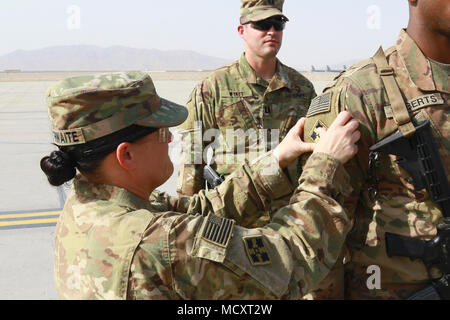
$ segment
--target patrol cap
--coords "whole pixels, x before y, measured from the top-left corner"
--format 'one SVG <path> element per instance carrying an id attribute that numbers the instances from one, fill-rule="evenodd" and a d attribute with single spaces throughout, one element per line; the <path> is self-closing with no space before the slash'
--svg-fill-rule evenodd
<path id="1" fill-rule="evenodd" d="M 172 127 L 181 124 L 187 118 L 188 112 L 185 107 L 159 97 L 156 92 L 152 79 L 147 73 L 138 71 L 119 72 L 73 77 L 62 80 L 48 89 L 46 95 L 47 99 L 49 116 L 54 136 L 54 143 L 59 146 L 67 146 L 85 143 L 110 134 L 134 124 L 154 128 Z"/>
<path id="2" fill-rule="evenodd" d="M 289 20 L 282 12 L 283 5 L 285 0 L 241 0 L 240 19 L 240 23 L 243 24 L 249 22 L 254 22 L 264 20 L 268 18 L 276 16 L 280 16 L 284 17 L 288 22 Z"/>

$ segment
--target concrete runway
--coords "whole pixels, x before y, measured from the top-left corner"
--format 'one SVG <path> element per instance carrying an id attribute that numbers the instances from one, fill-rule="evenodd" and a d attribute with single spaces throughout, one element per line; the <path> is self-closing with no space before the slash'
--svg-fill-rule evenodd
<path id="1" fill-rule="evenodd" d="M 6 300 L 15 299 L 57 299 L 53 281 L 53 247 L 54 227 L 59 213 L 71 186 L 56 188 L 50 186 L 39 167 L 40 159 L 54 150 L 51 139 L 45 96 L 46 89 L 57 81 L 53 80 L 29 81 L 6 81 L 0 82 L 0 146 L 3 152 L 0 160 L 0 299 Z M 191 77 L 191 80 L 170 80 L 166 73 L 165 77 L 154 77 L 157 91 L 160 96 L 184 105 L 191 91 L 201 77 Z M 180 150 L 179 138 L 176 134 L 169 151 L 174 165 L 174 175 L 159 189 L 175 195 L 176 180 Z M 313 80 L 317 92 L 321 92 L 330 79 Z"/>

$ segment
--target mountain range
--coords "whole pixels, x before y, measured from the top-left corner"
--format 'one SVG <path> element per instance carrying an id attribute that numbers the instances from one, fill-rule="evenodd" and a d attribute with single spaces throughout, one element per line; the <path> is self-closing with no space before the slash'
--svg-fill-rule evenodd
<path id="1" fill-rule="evenodd" d="M 92 70 L 101 71 L 124 70 L 147 70 L 156 71 L 165 70 L 169 71 L 174 70 L 212 70 L 232 62 L 231 60 L 203 55 L 193 51 L 177 50 L 163 51 L 155 49 L 139 49 L 121 46 L 115 46 L 104 48 L 91 45 L 76 45 L 74 46 L 57 46 L 34 50 L 19 50 L 0 56 L 0 70 L 44 71 L 64 71 L 69 70 L 88 71 Z"/>

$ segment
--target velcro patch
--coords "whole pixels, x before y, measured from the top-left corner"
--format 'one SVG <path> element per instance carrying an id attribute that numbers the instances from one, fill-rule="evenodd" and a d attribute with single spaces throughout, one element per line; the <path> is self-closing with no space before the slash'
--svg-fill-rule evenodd
<path id="1" fill-rule="evenodd" d="M 237 97 L 241 98 L 244 97 L 244 92 L 230 91 L 229 90 L 230 97 Z"/>
<path id="2" fill-rule="evenodd" d="M 331 92 L 329 92 L 315 98 L 312 100 L 306 116 L 307 118 L 321 113 L 329 112 L 331 109 Z"/>
<path id="3" fill-rule="evenodd" d="M 406 102 L 406 106 L 409 112 L 413 112 L 426 107 L 436 105 L 440 105 L 444 104 L 444 100 L 443 99 L 440 95 L 434 94 L 430 94 L 428 95 L 420 96 L 409 100 Z M 385 114 L 388 119 L 392 119 L 393 117 L 393 113 L 392 108 L 390 105 L 384 107 Z"/>
<path id="4" fill-rule="evenodd" d="M 253 266 L 259 266 L 271 264 L 271 260 L 267 249 L 264 244 L 263 237 L 259 235 L 260 236 L 253 236 L 243 237 L 246 252 L 250 261 Z"/>
<path id="5" fill-rule="evenodd" d="M 201 232 L 201 238 L 204 240 L 219 246 L 226 248 L 232 236 L 232 233 L 235 222 L 234 220 L 228 219 L 211 214 L 209 214 L 206 221 L 203 226 L 203 230 Z"/>
<path id="6" fill-rule="evenodd" d="M 320 135 L 317 130 L 319 128 L 323 128 L 328 129 L 326 125 L 320 120 L 317 120 L 315 125 L 314 125 L 313 129 L 310 133 L 309 135 L 313 141 L 317 141 L 315 140 L 320 139 Z"/>
<path id="7" fill-rule="evenodd" d="M 61 146 L 65 146 L 81 144 L 85 143 L 85 138 L 82 129 L 78 128 L 77 129 L 65 130 L 53 130 L 54 142 L 56 145 Z"/>
<path id="8" fill-rule="evenodd" d="M 422 108 L 433 105 L 440 105 L 444 104 L 444 100 L 439 96 L 434 95 L 436 94 L 429 94 L 431 95 L 426 95 L 422 96 L 409 100 L 406 104 L 408 109 L 412 111 L 415 111 Z"/>

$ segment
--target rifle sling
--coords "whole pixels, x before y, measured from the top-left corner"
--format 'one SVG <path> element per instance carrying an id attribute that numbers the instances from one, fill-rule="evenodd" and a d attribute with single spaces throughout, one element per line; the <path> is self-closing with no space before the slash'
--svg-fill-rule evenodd
<path id="1" fill-rule="evenodd" d="M 394 73 L 394 69 L 388 65 L 387 59 L 381 46 L 373 58 L 376 65 L 380 76 L 382 80 L 386 90 L 391 106 L 393 112 L 393 116 L 400 130 L 405 137 L 409 137 L 415 133 L 415 128 L 411 120 L 408 110 L 404 101 L 398 85 L 395 79 Z"/>

